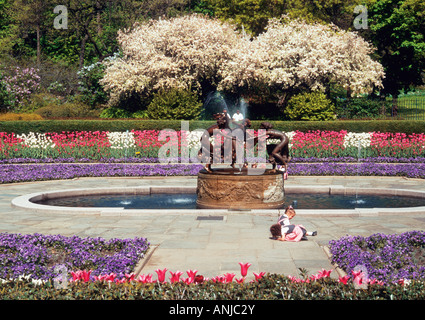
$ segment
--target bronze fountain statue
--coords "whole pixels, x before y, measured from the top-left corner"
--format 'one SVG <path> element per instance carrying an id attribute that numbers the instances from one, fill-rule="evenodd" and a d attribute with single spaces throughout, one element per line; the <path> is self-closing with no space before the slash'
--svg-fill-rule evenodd
<path id="1" fill-rule="evenodd" d="M 261 164 L 262 169 L 256 169 L 261 166 L 256 163 L 249 165 L 247 161 L 238 159 L 237 150 L 241 143 L 245 145 L 249 142 L 255 146 L 259 144 L 259 136 L 255 136 L 252 130 L 248 130 L 251 126 L 250 119 L 245 119 L 240 123 L 235 123 L 223 114 L 214 114 L 217 123 L 206 129 L 201 139 L 201 148 L 198 153 L 198 157 L 205 166 L 198 174 L 197 195 L 197 207 L 205 209 L 259 209 L 263 208 L 268 209 L 282 208 L 284 204 L 284 181 L 288 163 L 290 159 L 289 154 L 289 138 L 283 133 L 274 129 L 270 123 L 262 122 L 259 131 L 269 139 L 279 139 L 280 143 L 267 145 L 267 162 Z M 227 150 L 225 143 L 215 148 L 220 151 L 214 154 L 214 145 L 208 140 L 212 136 L 227 139 Z M 230 160 L 230 167 L 211 168 L 212 164 L 225 162 Z M 266 169 L 266 163 L 272 164 L 272 169 Z M 238 161 L 239 168 L 234 167 Z"/>

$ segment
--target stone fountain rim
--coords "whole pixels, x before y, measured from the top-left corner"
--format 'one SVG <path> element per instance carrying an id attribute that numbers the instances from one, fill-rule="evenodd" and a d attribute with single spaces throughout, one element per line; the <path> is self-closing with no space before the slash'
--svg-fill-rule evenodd
<path id="1" fill-rule="evenodd" d="M 43 199 L 72 196 L 80 196 L 100 194 L 119 194 L 124 193 L 131 194 L 182 193 L 192 193 L 196 192 L 196 187 L 190 186 L 141 186 L 137 187 L 126 187 L 118 188 L 114 187 L 69 189 L 57 191 L 46 191 L 27 194 L 14 198 L 11 202 L 12 207 L 28 210 L 38 213 L 67 214 L 97 215 L 104 216 L 135 216 L 156 214 L 161 215 L 180 214 L 204 216 L 223 215 L 248 213 L 252 215 L 264 215 L 275 216 L 279 214 L 279 209 L 255 209 L 249 210 L 243 209 L 239 210 L 235 209 L 135 209 L 113 208 L 104 207 L 100 208 L 64 207 L 43 205 L 32 202 Z M 306 185 L 304 186 L 285 186 L 284 191 L 289 194 L 300 193 L 322 193 L 320 194 L 369 195 L 406 196 L 412 197 L 425 198 L 425 191 L 405 189 L 373 188 L 364 188 L 348 187 L 337 185 L 318 186 L 316 185 Z M 368 208 L 346 209 L 297 209 L 297 215 L 306 216 L 374 216 L 396 214 L 425 214 L 425 206 L 417 207 L 389 208 Z"/>

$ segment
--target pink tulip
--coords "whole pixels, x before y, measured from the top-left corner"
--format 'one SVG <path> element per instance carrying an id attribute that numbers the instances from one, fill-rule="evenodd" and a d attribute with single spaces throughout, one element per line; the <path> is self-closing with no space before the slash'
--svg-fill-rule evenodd
<path id="1" fill-rule="evenodd" d="M 94 280 L 97 281 L 103 281 L 104 275 L 100 275 L 98 276 L 94 276 Z"/>
<path id="2" fill-rule="evenodd" d="M 138 282 L 147 283 L 151 283 L 152 281 L 152 276 L 151 274 L 145 275 L 146 274 L 142 274 L 138 276 L 136 280 Z"/>
<path id="3" fill-rule="evenodd" d="M 158 281 L 160 282 L 164 282 L 165 280 L 165 276 L 167 269 L 165 268 L 162 270 L 158 269 L 154 271 L 157 273 L 158 277 Z"/>
<path id="4" fill-rule="evenodd" d="M 245 264 L 241 262 L 239 263 L 241 267 L 241 274 L 244 278 L 247 274 L 248 268 L 252 265 L 249 263 L 245 263 Z"/>
<path id="5" fill-rule="evenodd" d="M 323 270 L 319 271 L 319 275 L 321 278 L 330 277 L 330 275 L 332 271 L 332 269 L 330 270 L 321 269 Z"/>
<path id="6" fill-rule="evenodd" d="M 381 281 L 376 279 L 371 279 L 373 280 L 369 280 L 368 283 L 369 284 L 373 285 L 374 284 L 384 285 L 385 284 Z M 404 283 L 404 279 L 400 279 L 403 280 L 403 285 Z M 399 284 L 401 284 L 400 281 Z"/>
<path id="7" fill-rule="evenodd" d="M 348 281 L 350 278 L 348 275 L 343 276 L 345 277 L 339 277 L 338 282 L 343 283 L 345 285 L 347 285 Z"/>
<path id="8" fill-rule="evenodd" d="M 120 280 L 118 279 L 115 280 L 116 283 L 121 284 L 125 283 L 129 280 L 125 278 L 125 277 Z"/>
<path id="9" fill-rule="evenodd" d="M 225 275 L 224 273 L 225 281 L 228 283 L 232 282 L 234 277 L 235 277 L 235 274 L 233 273 L 226 273 Z"/>
<path id="10" fill-rule="evenodd" d="M 194 278 L 188 277 L 187 278 L 183 278 L 181 279 L 183 283 L 187 284 L 188 285 L 194 282 Z"/>
<path id="11" fill-rule="evenodd" d="M 106 280 L 108 282 L 114 282 L 115 278 L 116 278 L 116 274 L 112 273 L 108 274 L 110 275 L 105 275 L 107 276 L 103 279 Z"/>
<path id="12" fill-rule="evenodd" d="M 82 280 L 85 282 L 91 281 L 90 280 L 90 275 L 92 271 L 92 270 L 87 271 L 85 270 L 79 270 L 75 272 L 70 271 L 73 278 L 72 282 L 73 281 L 77 281 Z"/>
<path id="13" fill-rule="evenodd" d="M 254 273 L 255 279 L 256 281 L 260 280 L 265 274 L 265 272 L 261 272 L 258 274 L 254 272 L 253 275 Z"/>
<path id="14" fill-rule="evenodd" d="M 186 271 L 188 276 L 188 277 L 192 279 L 193 280 L 194 280 L 197 272 L 197 270 L 188 270 Z"/>
<path id="15" fill-rule="evenodd" d="M 242 284 L 245 280 L 245 277 L 240 277 L 238 280 L 236 277 L 235 281 L 240 284 L 241 282 Z"/>
<path id="16" fill-rule="evenodd" d="M 135 274 L 133 273 L 129 274 L 125 274 L 125 278 L 130 282 L 134 280 L 135 276 Z"/>
<path id="17" fill-rule="evenodd" d="M 354 275 L 353 282 L 357 285 L 362 285 L 364 282 L 364 278 L 365 276 L 363 272 L 361 271 L 355 272 L 357 271 L 352 271 L 353 277 Z"/>
<path id="18" fill-rule="evenodd" d="M 180 276 L 184 273 L 180 271 L 172 272 L 170 270 L 171 275 L 170 279 L 171 283 L 178 282 L 180 281 Z"/>
<path id="19" fill-rule="evenodd" d="M 87 270 L 83 270 L 82 275 L 82 279 L 83 277 L 84 282 L 86 282 L 90 281 L 90 275 L 92 272 L 92 270 L 86 271 Z"/>
<path id="20" fill-rule="evenodd" d="M 311 275 L 309 279 L 311 279 L 313 281 L 320 279 L 322 277 L 318 274 L 314 275 Z"/>

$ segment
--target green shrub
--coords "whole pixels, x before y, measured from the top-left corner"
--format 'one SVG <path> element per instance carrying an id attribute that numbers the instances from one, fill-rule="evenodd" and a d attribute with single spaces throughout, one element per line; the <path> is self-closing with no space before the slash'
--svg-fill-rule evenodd
<path id="1" fill-rule="evenodd" d="M 36 110 L 49 105 L 60 104 L 63 102 L 56 96 L 52 94 L 48 93 L 36 93 L 32 95 L 32 98 L 30 102 L 22 107 L 21 110 L 23 112 L 33 112 Z"/>
<path id="2" fill-rule="evenodd" d="M 387 110 L 391 110 L 391 102 L 384 100 L 368 98 L 369 97 L 358 97 L 356 98 L 346 99 L 340 100 L 342 99 L 336 99 L 336 107 L 338 118 L 358 119 L 371 118 L 376 118 L 382 115 L 388 114 Z"/>
<path id="3" fill-rule="evenodd" d="M 88 66 L 84 66 L 82 69 L 77 72 L 79 80 L 79 89 L 83 97 L 83 101 L 92 107 L 93 107 L 99 104 L 103 104 L 107 102 L 108 96 L 100 82 L 104 75 L 105 65 L 99 61 Z"/>
<path id="4" fill-rule="evenodd" d="M 26 121 L 39 120 L 43 120 L 43 119 L 40 115 L 32 113 L 9 113 L 11 112 L 7 113 L 0 114 L 0 121 Z"/>
<path id="5" fill-rule="evenodd" d="M 126 110 L 116 107 L 113 106 L 103 110 L 100 114 L 100 118 L 111 119 L 119 119 L 130 118 L 132 117 L 132 113 L 130 111 Z"/>
<path id="6" fill-rule="evenodd" d="M 99 117 L 99 111 L 91 109 L 88 105 L 78 101 L 73 102 L 69 102 L 62 104 L 49 104 L 36 110 L 35 113 L 47 119 L 52 118 L 78 118 L 95 117 Z"/>
<path id="7" fill-rule="evenodd" d="M 0 112 L 4 112 L 12 109 L 14 105 L 15 101 L 15 98 L 13 94 L 8 89 L 6 84 L 3 80 L 3 76 L 0 72 Z"/>
<path id="8" fill-rule="evenodd" d="M 310 93 L 306 92 L 305 93 L 301 93 L 294 96 L 289 100 L 284 112 L 287 117 L 291 120 L 323 121 L 335 119 L 335 108 L 331 101 L 327 98 L 325 94 L 320 92 L 314 92 Z"/>
<path id="9" fill-rule="evenodd" d="M 147 114 L 150 119 L 164 119 L 187 120 L 198 119 L 201 112 L 202 104 L 199 100 L 197 94 L 187 90 L 176 89 L 172 89 L 168 91 L 161 91 L 155 94 L 151 102 L 147 108 Z"/>

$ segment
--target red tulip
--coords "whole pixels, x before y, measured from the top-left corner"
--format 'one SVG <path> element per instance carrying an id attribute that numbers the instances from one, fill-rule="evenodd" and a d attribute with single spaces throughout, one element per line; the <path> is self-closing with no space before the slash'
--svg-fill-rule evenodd
<path id="1" fill-rule="evenodd" d="M 158 269 L 154 271 L 157 273 L 158 277 L 158 281 L 160 282 L 164 282 L 165 280 L 165 276 L 167 269 L 165 268 L 162 270 Z"/>
<path id="2" fill-rule="evenodd" d="M 261 272 L 258 274 L 254 272 L 253 274 L 254 274 L 256 282 L 257 281 L 262 278 L 265 274 L 265 272 Z"/>
<path id="3" fill-rule="evenodd" d="M 196 275 L 194 279 L 194 282 L 198 284 L 201 283 L 205 282 L 204 281 L 204 277 L 201 275 Z"/>
<path id="4" fill-rule="evenodd" d="M 108 274 L 110 275 L 105 275 L 103 278 L 103 280 L 106 280 L 108 282 L 114 282 L 115 278 L 116 278 L 116 274 L 112 273 Z"/>
<path id="5" fill-rule="evenodd" d="M 338 282 L 343 283 L 345 285 L 347 285 L 349 278 L 349 277 L 350 276 L 346 275 L 343 277 L 339 277 Z"/>
<path id="6" fill-rule="evenodd" d="M 249 263 L 245 263 L 245 264 L 241 262 L 239 263 L 241 267 L 241 274 L 244 278 L 247 274 L 248 268 L 252 265 Z"/>

